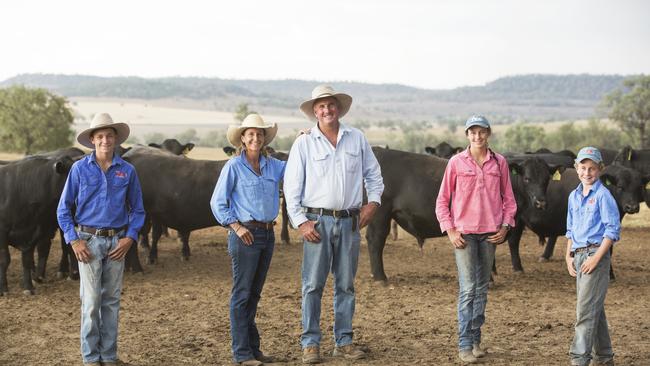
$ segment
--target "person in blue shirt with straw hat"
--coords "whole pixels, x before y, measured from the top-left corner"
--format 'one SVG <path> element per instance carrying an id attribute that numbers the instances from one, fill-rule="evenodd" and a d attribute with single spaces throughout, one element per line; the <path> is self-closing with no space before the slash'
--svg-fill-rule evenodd
<path id="1" fill-rule="evenodd" d="M 259 114 L 248 114 L 240 125 L 229 126 L 227 133 L 228 141 L 237 149 L 233 158 L 227 162 L 220 174 L 210 202 L 212 212 L 219 223 L 230 228 L 228 236 L 228 252 L 231 258 L 233 282 L 230 303 L 230 315 L 233 359 L 239 365 L 256 366 L 275 361 L 272 357 L 263 354 L 260 348 L 260 336 L 255 321 L 259 301 L 273 254 L 275 239 L 273 228 L 275 219 L 279 211 L 279 185 L 285 171 L 285 162 L 269 156 L 265 147 L 276 137 L 278 126 L 274 123 L 266 123 Z"/>
<path id="2" fill-rule="evenodd" d="M 576 171 L 581 182 L 568 198 L 566 263 L 569 274 L 576 278 L 576 288 L 577 292 L 575 334 L 570 349 L 571 365 L 589 365 L 594 355 L 594 362 L 590 365 L 614 365 L 613 353 L 604 306 L 609 281 L 610 249 L 613 244 L 620 239 L 620 217 L 616 202 L 609 190 L 601 183 L 599 178 L 604 166 L 600 151 L 593 147 L 584 147 L 579 152 L 575 161 Z"/>
<path id="3" fill-rule="evenodd" d="M 94 116 L 89 128 L 81 132 L 77 137 L 79 144 L 95 150 L 72 165 L 57 208 L 57 218 L 66 242 L 70 244 L 79 263 L 81 310 L 81 353 L 85 365 L 106 366 L 118 364 L 117 341 L 120 303 L 125 256 L 132 244 L 136 242 L 145 217 L 140 184 L 134 167 L 115 153 L 115 149 L 128 138 L 130 130 L 127 124 L 114 122 L 108 113 L 100 113 Z"/>

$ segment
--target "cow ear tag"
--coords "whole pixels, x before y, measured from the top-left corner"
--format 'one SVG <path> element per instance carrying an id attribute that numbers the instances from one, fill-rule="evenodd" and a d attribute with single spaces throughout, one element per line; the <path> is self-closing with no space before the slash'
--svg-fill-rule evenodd
<path id="1" fill-rule="evenodd" d="M 610 180 L 608 179 L 606 179 L 605 184 L 609 186 L 610 185 L 612 184 Z"/>
<path id="2" fill-rule="evenodd" d="M 628 151 L 628 155 L 627 160 L 630 161 L 631 161 L 631 155 L 632 151 L 631 149 Z"/>
<path id="3" fill-rule="evenodd" d="M 513 168 L 512 170 L 511 168 L 511 174 L 513 175 L 517 175 L 517 171 Z"/>
<path id="4" fill-rule="evenodd" d="M 648 182 L 645 187 L 646 190 L 650 190 L 650 182 Z"/>
<path id="5" fill-rule="evenodd" d="M 561 172 L 560 174 L 559 170 L 560 169 L 556 170 L 552 177 L 552 180 L 556 181 L 560 181 L 561 179 Z"/>

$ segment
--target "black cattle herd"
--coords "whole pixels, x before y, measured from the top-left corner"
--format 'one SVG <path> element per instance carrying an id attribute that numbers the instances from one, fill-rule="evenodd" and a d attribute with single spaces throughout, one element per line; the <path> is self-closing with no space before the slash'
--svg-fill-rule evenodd
<path id="1" fill-rule="evenodd" d="M 52 240 L 57 232 L 56 207 L 71 164 L 85 154 L 81 149 L 67 148 L 49 153 L 31 156 L 15 161 L 0 161 L 0 296 L 8 294 L 7 271 L 10 261 L 8 245 L 20 249 L 23 270 L 22 285 L 24 294 L 34 294 L 33 281 L 42 281 L 45 276 L 45 267 Z M 140 234 L 140 245 L 149 249 L 148 262 L 154 264 L 157 258 L 157 244 L 166 227 L 177 230 L 182 243 L 182 259 L 188 259 L 190 255 L 189 239 L 191 231 L 219 225 L 212 214 L 209 201 L 220 172 L 226 161 L 198 160 L 183 156 L 195 146 L 174 140 L 167 140 L 162 143 L 117 150 L 120 155 L 136 167 L 142 187 L 147 220 Z M 428 155 L 374 147 L 373 151 L 381 167 L 385 187 L 381 205 L 366 230 L 372 277 L 376 280 L 387 281 L 383 263 L 383 249 L 393 221 L 416 238 L 421 247 L 426 238 L 443 236 L 435 215 L 435 202 L 448 158 L 462 150 L 445 143 L 427 149 Z M 541 259 L 548 259 L 552 254 L 557 237 L 563 236 L 566 230 L 567 197 L 579 182 L 573 166 L 574 154 L 569 151 L 551 152 L 544 149 L 533 153 L 519 154 L 504 153 L 509 165 L 512 183 L 518 207 L 515 226 L 508 237 L 513 269 L 518 272 L 523 270 L 519 254 L 519 244 L 524 227 L 532 231 L 547 245 Z M 636 150 L 626 146 L 619 151 L 601 149 L 607 167 L 600 178 L 616 199 L 621 215 L 637 213 L 642 202 L 650 207 L 650 150 Z M 62 253 L 58 272 L 63 276 L 78 277 L 77 263 L 67 245 L 61 241 Z M 127 255 L 126 268 L 135 272 L 142 271 L 135 244 Z M 288 220 L 283 206 L 282 242 L 289 243 Z M 273 156 L 286 160 L 287 154 L 270 150 Z M 38 255 L 38 263 L 34 262 L 35 251 Z M 153 234 L 149 245 L 149 231 Z"/>

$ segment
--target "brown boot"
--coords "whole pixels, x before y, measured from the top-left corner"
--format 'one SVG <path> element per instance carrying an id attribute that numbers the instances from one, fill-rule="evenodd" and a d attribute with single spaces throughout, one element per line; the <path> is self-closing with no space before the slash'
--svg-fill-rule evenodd
<path id="1" fill-rule="evenodd" d="M 351 344 L 334 348 L 333 355 L 335 357 L 342 357 L 349 360 L 355 360 L 362 359 L 366 357 L 366 353 L 362 350 L 356 347 Z"/>
<path id="2" fill-rule="evenodd" d="M 478 360 L 474 355 L 472 351 L 472 350 L 467 349 L 469 350 L 463 350 L 459 351 L 459 358 L 463 363 L 468 364 L 472 364 L 478 362 Z"/>
<path id="3" fill-rule="evenodd" d="M 302 363 L 305 364 L 317 364 L 321 362 L 321 360 L 318 346 L 308 346 L 303 349 Z"/>
<path id="4" fill-rule="evenodd" d="M 474 344 L 473 346 L 472 353 L 476 358 L 480 358 L 485 356 L 487 353 L 485 349 L 481 348 L 480 344 Z"/>

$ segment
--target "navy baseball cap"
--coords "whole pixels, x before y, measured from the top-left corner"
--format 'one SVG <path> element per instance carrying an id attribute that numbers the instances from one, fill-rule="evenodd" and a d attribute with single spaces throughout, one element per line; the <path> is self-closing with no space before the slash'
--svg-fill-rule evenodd
<path id="1" fill-rule="evenodd" d="M 589 159 L 593 161 L 597 164 L 603 163 L 602 162 L 602 157 L 600 152 L 597 148 L 588 146 L 581 149 L 578 154 L 576 159 L 575 160 L 576 164 L 581 162 L 585 159 Z"/>
<path id="2" fill-rule="evenodd" d="M 480 115 L 474 115 L 467 120 L 465 124 L 465 131 L 474 126 L 479 126 L 485 128 L 490 128 L 490 126 L 489 122 L 484 116 Z"/>

